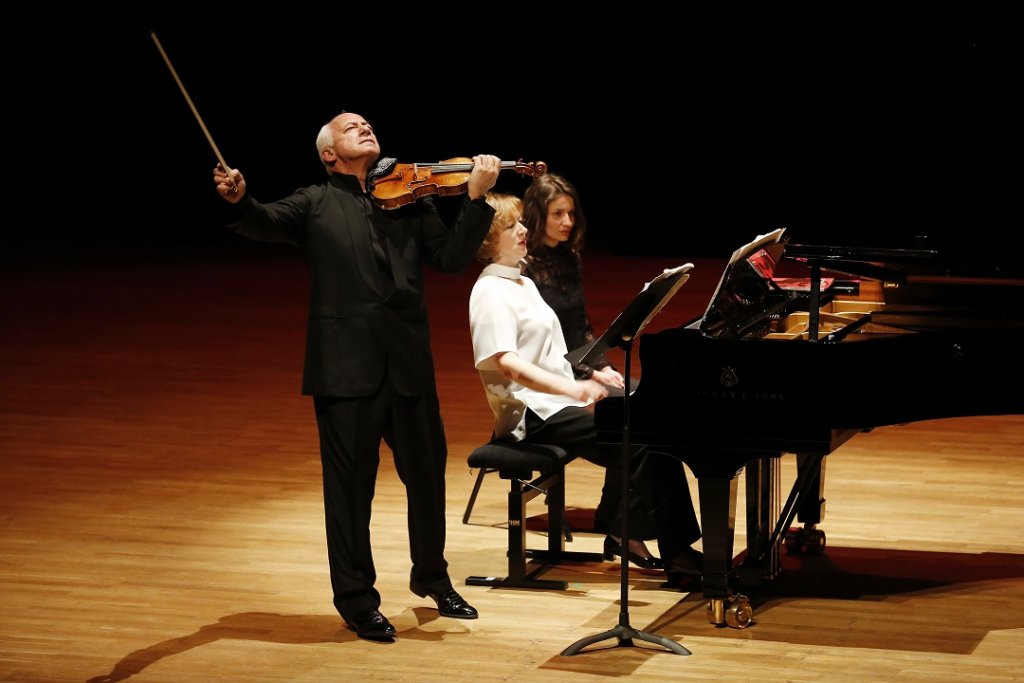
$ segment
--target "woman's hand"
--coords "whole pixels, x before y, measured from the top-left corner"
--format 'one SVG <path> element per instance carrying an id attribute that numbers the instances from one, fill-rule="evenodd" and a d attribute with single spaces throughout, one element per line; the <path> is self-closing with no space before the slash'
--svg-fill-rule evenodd
<path id="1" fill-rule="evenodd" d="M 594 370 L 592 378 L 605 385 L 617 388 L 625 388 L 624 377 L 616 370 L 610 366 L 598 370 Z"/>
<path id="2" fill-rule="evenodd" d="M 593 379 L 575 381 L 575 386 L 576 392 L 572 397 L 584 402 L 589 405 L 603 399 L 608 396 L 608 390 L 606 386 L 600 382 Z"/>

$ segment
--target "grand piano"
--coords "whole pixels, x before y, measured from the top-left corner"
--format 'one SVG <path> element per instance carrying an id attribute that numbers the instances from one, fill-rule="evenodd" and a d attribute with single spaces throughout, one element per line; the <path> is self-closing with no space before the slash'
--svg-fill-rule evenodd
<path id="1" fill-rule="evenodd" d="M 867 248 L 790 244 L 783 228 L 758 237 L 733 253 L 704 315 L 682 326 L 638 337 L 641 377 L 628 398 L 606 398 L 595 407 L 598 441 L 669 453 L 683 460 L 697 478 L 704 556 L 702 587 L 710 623 L 744 629 L 752 621 L 752 607 L 739 589 L 771 580 L 780 572 L 780 551 L 819 553 L 826 547 L 823 529 L 825 457 L 859 433 L 878 427 L 944 417 L 1024 413 L 1024 364 L 1021 360 L 1023 274 L 992 266 L 959 267 L 936 251 L 925 249 Z M 735 511 L 740 473 L 745 471 L 746 553 L 734 555 Z M 797 473 L 785 501 L 781 501 L 780 457 L 794 454 Z"/>

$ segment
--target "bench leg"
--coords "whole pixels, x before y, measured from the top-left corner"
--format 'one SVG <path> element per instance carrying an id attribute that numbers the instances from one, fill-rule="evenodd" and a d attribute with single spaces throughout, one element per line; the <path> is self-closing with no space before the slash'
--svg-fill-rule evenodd
<path id="1" fill-rule="evenodd" d="M 572 551 L 565 551 L 565 543 L 572 540 L 571 531 L 565 519 L 565 481 L 563 468 L 557 475 L 553 475 L 548 485 L 546 496 L 546 501 L 548 512 L 547 551 L 527 549 L 526 553 L 529 558 L 553 564 L 563 561 L 586 562 L 603 561 L 603 554 Z"/>
<path id="2" fill-rule="evenodd" d="M 560 471 L 541 475 L 529 484 L 519 479 L 512 479 L 508 499 L 508 573 L 505 578 L 476 576 L 467 577 L 466 585 L 564 590 L 569 586 L 566 581 L 539 579 L 541 575 L 560 561 L 603 561 L 602 553 L 565 552 L 563 531 L 564 511 L 564 473 Z M 547 551 L 527 549 L 526 504 L 540 493 L 546 493 L 549 522 Z"/>
<path id="3" fill-rule="evenodd" d="M 491 473 L 498 471 L 494 468 L 480 467 L 479 472 L 466 507 L 462 520 L 463 524 L 468 524 L 471 513 L 474 506 L 485 475 Z"/>

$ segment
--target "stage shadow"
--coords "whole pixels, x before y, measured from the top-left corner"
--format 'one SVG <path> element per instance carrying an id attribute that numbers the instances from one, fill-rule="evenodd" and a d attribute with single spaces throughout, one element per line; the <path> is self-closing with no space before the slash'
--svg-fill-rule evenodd
<path id="1" fill-rule="evenodd" d="M 112 683 L 125 680 L 166 658 L 219 641 L 231 639 L 283 644 L 308 645 L 322 643 L 342 643 L 360 639 L 335 615 L 285 615 L 273 613 L 247 612 L 223 617 L 213 624 L 204 625 L 196 632 L 162 641 L 130 653 L 122 658 L 109 673 L 90 678 L 86 683 Z M 415 627 L 411 629 L 399 629 L 399 637 L 409 640 L 441 640 L 447 633 L 423 631 Z M 415 607 L 416 627 L 438 618 L 436 610 Z M 360 642 L 373 644 L 379 641 L 364 640 Z M 380 640 L 381 645 L 390 644 Z"/>
<path id="2" fill-rule="evenodd" d="M 631 623 L 632 628 L 672 640 L 699 653 L 686 639 L 694 637 L 789 643 L 824 648 L 859 648 L 960 655 L 972 653 L 991 632 L 1024 628 L 1024 613 L 1008 607 L 1024 601 L 1024 555 L 1000 553 L 971 554 L 830 547 L 824 555 L 783 557 L 783 572 L 773 581 L 742 589 L 754 607 L 754 624 L 746 629 L 719 628 L 707 621 L 706 601 L 699 591 L 684 595 L 678 603 L 650 623 Z M 572 657 L 553 656 L 541 665 L 546 670 L 604 675 L 629 676 L 653 654 L 672 654 L 662 646 L 638 641 L 625 649 L 608 639 Z M 630 604 L 644 604 L 641 592 L 646 589 L 657 589 L 657 583 L 631 582 Z M 616 650 L 611 658 L 600 653 Z"/>
<path id="3" fill-rule="evenodd" d="M 958 654 L 970 653 L 993 631 L 1024 628 L 1024 613 L 1007 607 L 1024 601 L 1024 555 L 999 553 L 972 554 L 837 547 L 831 547 L 823 554 L 815 556 L 783 556 L 781 574 L 771 582 L 739 589 L 750 598 L 754 611 L 754 625 L 747 629 L 716 628 L 707 621 L 702 594 L 692 592 L 652 627 L 665 636 L 677 637 L 685 633 L 753 640 L 780 641 L 827 647 L 850 647 Z"/>

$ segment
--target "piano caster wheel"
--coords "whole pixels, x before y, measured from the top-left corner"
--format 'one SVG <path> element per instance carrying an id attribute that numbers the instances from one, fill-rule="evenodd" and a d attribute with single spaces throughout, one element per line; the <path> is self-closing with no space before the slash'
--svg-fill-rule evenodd
<path id="1" fill-rule="evenodd" d="M 737 601 L 726 610 L 725 616 L 727 625 L 732 628 L 737 629 L 745 629 L 752 623 L 752 608 L 748 599 L 744 596 L 737 596 Z"/>
<path id="2" fill-rule="evenodd" d="M 818 555 L 824 551 L 826 544 L 825 532 L 819 529 L 811 529 L 791 527 L 784 535 L 784 543 L 788 554 L 793 555 L 803 554 Z"/>
<path id="3" fill-rule="evenodd" d="M 717 625 L 725 624 L 732 628 L 739 629 L 747 628 L 752 622 L 752 608 L 748 598 L 741 594 L 735 594 L 727 599 L 709 599 L 707 607 L 708 619 L 710 623 Z"/>

